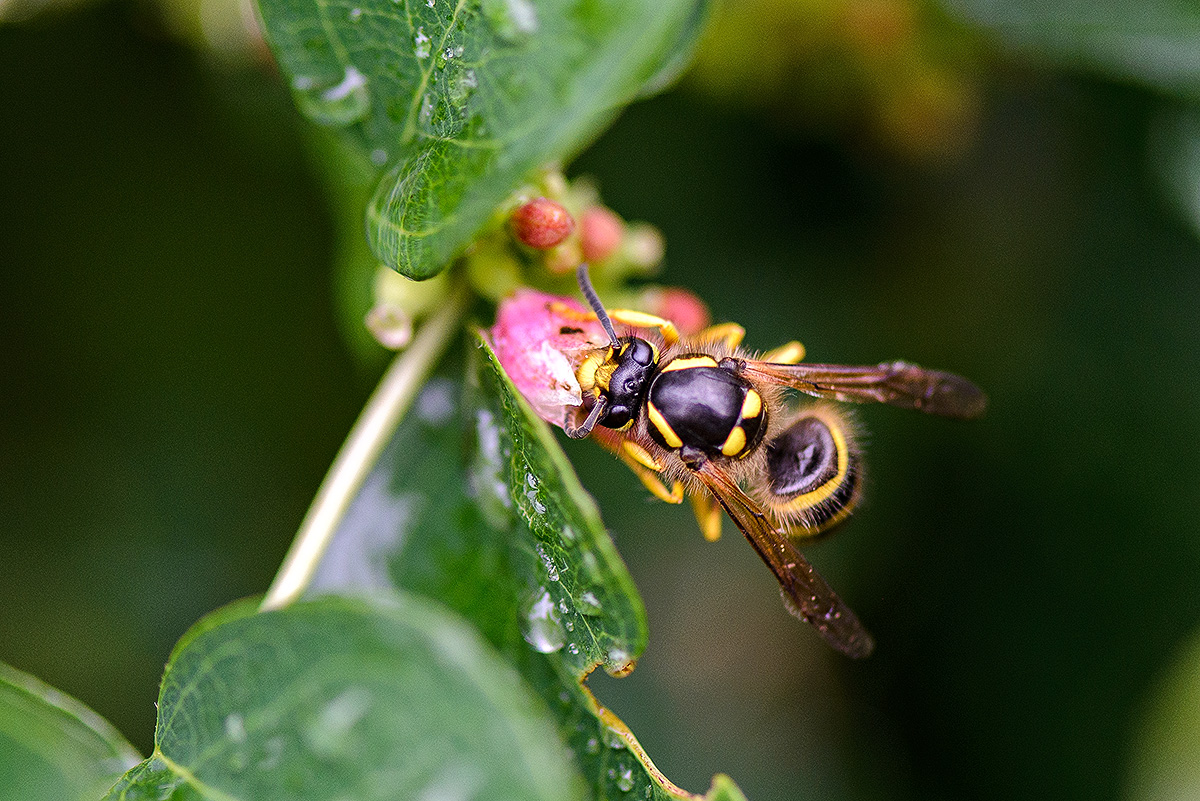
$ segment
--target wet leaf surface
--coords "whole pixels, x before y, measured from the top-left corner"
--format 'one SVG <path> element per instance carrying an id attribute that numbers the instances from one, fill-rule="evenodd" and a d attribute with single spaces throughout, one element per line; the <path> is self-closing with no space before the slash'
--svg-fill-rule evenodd
<path id="1" fill-rule="evenodd" d="M 496 208 L 535 167 L 572 157 L 607 125 L 618 111 L 646 89 L 656 89 L 677 72 L 694 42 L 705 3 L 695 0 L 592 0 L 588 2 L 505 0 L 259 0 L 267 37 L 300 107 L 314 122 L 343 128 L 383 174 L 367 214 L 369 238 L 378 257 L 411 278 L 427 278 L 442 270 L 469 242 Z"/>
<path id="2" fill-rule="evenodd" d="M 514 670 L 461 619 L 427 600 L 392 592 L 372 599 L 326 597 L 255 615 L 257 604 L 242 602 L 209 616 L 184 637 L 169 661 L 160 694 L 154 754 L 127 774 L 109 794 L 108 799 L 220 799 L 331 799 L 363 801 L 401 798 L 582 799 L 582 785 L 559 739 L 545 704 L 528 690 Z"/>
<path id="3" fill-rule="evenodd" d="M 642 602 L 597 513 L 547 426 L 521 401 L 485 344 L 467 348 L 466 365 L 450 364 L 428 382 L 357 498 L 318 569 L 309 594 L 402 590 L 434 598 L 466 617 L 509 659 L 549 706 L 595 799 L 663 799 L 691 797 L 660 774 L 624 724 L 599 704 L 582 681 L 596 665 L 618 674 L 628 671 L 646 646 L 647 634 Z M 714 797 L 734 799 L 742 797 L 730 780 L 718 778 Z"/>

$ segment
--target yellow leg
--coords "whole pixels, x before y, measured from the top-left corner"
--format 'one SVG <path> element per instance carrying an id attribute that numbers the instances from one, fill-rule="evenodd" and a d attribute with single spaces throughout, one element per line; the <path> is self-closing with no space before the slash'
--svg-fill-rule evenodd
<path id="1" fill-rule="evenodd" d="M 719 505 L 711 494 L 705 492 L 691 495 L 692 507 L 703 536 L 708 542 L 714 542 L 720 539 L 723 519 L 722 511 Z"/>
<path id="2" fill-rule="evenodd" d="M 626 309 L 609 309 L 608 313 L 611 321 L 638 328 L 653 328 L 659 331 L 667 346 L 675 344 L 680 337 L 674 324 L 670 321 L 660 317 L 639 311 Z"/>
<path id="3" fill-rule="evenodd" d="M 680 337 L 674 323 L 658 316 L 634 310 L 624 309 L 611 309 L 607 311 L 610 321 L 637 328 L 658 329 L 667 346 L 675 344 Z M 595 313 L 578 310 L 560 301 L 554 301 L 549 304 L 551 312 L 568 319 L 583 321 L 597 321 Z"/>
<path id="4" fill-rule="evenodd" d="M 645 449 L 633 442 L 626 440 L 621 445 L 618 455 L 651 493 L 658 499 L 668 503 L 677 504 L 681 503 L 684 496 L 682 484 L 676 480 L 670 490 L 667 489 L 660 476 L 661 467 Z"/>
<path id="5" fill-rule="evenodd" d="M 793 365 L 799 363 L 804 359 L 806 352 L 804 347 L 799 341 L 793 341 L 764 353 L 761 357 L 761 361 L 779 364 Z"/>
<path id="6" fill-rule="evenodd" d="M 715 342 L 722 342 L 732 349 L 738 347 L 744 339 L 745 329 L 737 323 L 728 322 L 711 326 L 700 331 L 695 337 L 700 340 Z"/>

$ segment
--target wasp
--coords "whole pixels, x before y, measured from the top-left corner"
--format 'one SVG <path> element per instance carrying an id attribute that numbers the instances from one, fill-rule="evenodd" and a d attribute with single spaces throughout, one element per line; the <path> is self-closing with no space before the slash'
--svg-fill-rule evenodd
<path id="1" fill-rule="evenodd" d="M 619 456 L 656 498 L 676 504 L 689 496 L 702 531 L 710 541 L 719 538 L 723 509 L 774 574 L 789 612 L 812 625 L 832 647 L 853 658 L 866 657 L 874 648 L 873 640 L 855 615 L 799 551 L 795 540 L 828 531 L 848 517 L 860 496 L 861 462 L 851 422 L 830 403 L 789 410 L 784 397 L 789 389 L 835 401 L 878 402 L 951 418 L 968 419 L 982 415 L 988 401 L 982 391 L 962 377 L 900 361 L 864 366 L 801 363 L 806 353 L 797 341 L 752 358 L 740 348 L 745 329 L 731 322 L 713 326 L 690 337 L 681 337 L 671 321 L 633 310 L 605 310 L 583 264 L 576 277 L 592 313 L 559 308 L 559 314 L 595 315 L 609 341 L 586 354 L 575 369 L 583 404 L 567 407 L 562 425 L 570 438 L 595 438 Z M 647 334 L 618 336 L 612 321 Z"/>

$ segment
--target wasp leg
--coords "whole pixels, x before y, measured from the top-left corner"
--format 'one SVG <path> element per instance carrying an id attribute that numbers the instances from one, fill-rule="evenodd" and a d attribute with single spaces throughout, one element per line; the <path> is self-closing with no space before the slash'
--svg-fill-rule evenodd
<path id="1" fill-rule="evenodd" d="M 727 322 L 707 327 L 696 334 L 695 339 L 723 344 L 731 349 L 735 349 L 742 343 L 745 333 L 745 329 L 737 323 Z"/>
<path id="2" fill-rule="evenodd" d="M 631 470 L 655 497 L 667 503 L 678 504 L 682 502 L 684 496 L 682 484 L 676 480 L 669 491 L 660 477 L 662 467 L 645 449 L 633 442 L 625 440 L 617 451 L 617 455 Z"/>
<path id="3" fill-rule="evenodd" d="M 607 311 L 612 320 L 625 325 L 638 328 L 653 328 L 658 330 L 667 346 L 675 344 L 679 339 L 679 334 L 674 324 L 670 321 L 660 317 L 639 311 L 626 309 L 611 309 Z"/>
<path id="4" fill-rule="evenodd" d="M 611 309 L 606 312 L 611 320 L 634 328 L 657 329 L 668 347 L 679 340 L 678 330 L 672 322 L 663 318 L 643 312 L 627 309 Z M 572 320 L 593 322 L 599 320 L 595 312 L 587 312 L 576 309 L 560 301 L 552 301 L 548 308 L 556 315 Z"/>
<path id="5" fill-rule="evenodd" d="M 805 347 L 799 341 L 792 341 L 784 345 L 768 351 L 761 356 L 759 360 L 770 363 L 792 365 L 797 364 L 803 360 L 806 353 Z"/>
<path id="6" fill-rule="evenodd" d="M 723 516 L 721 508 L 712 495 L 707 493 L 696 493 L 691 496 L 691 504 L 702 534 L 707 541 L 715 542 L 720 539 Z"/>

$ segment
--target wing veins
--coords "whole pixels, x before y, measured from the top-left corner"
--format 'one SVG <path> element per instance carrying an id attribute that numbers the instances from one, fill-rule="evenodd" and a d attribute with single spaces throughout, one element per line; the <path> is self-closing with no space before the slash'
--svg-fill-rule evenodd
<path id="1" fill-rule="evenodd" d="M 853 612 L 836 594 L 790 540 L 723 470 L 711 462 L 707 462 L 695 472 L 775 575 L 780 585 L 785 605 L 793 615 L 811 624 L 831 646 L 852 658 L 868 657 L 874 647 L 874 641 Z"/>

